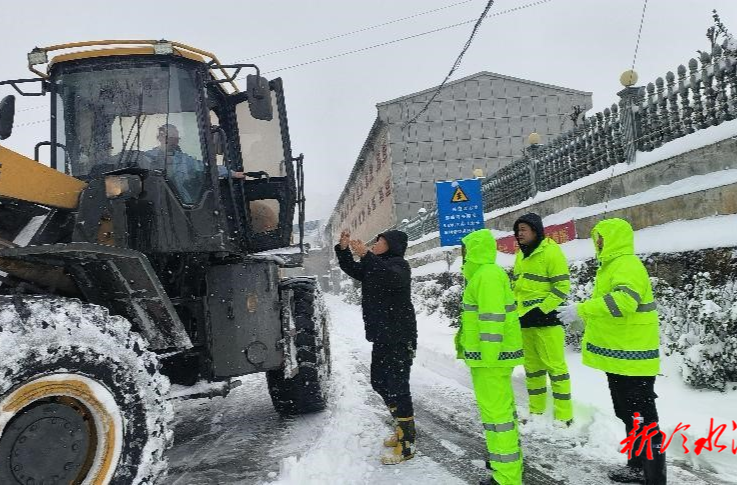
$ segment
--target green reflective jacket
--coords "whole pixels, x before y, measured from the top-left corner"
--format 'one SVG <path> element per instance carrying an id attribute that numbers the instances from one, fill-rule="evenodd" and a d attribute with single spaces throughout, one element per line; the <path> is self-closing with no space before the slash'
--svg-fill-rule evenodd
<path id="1" fill-rule="evenodd" d="M 462 272 L 467 281 L 463 296 L 461 327 L 457 333 L 455 341 L 458 358 L 463 359 L 471 367 L 511 367 L 523 364 L 523 357 L 521 331 L 514 298 L 508 277 L 505 271 L 495 263 L 496 255 L 496 242 L 488 228 L 471 232 L 462 239 L 466 254 Z"/>
<path id="2" fill-rule="evenodd" d="M 525 258 L 521 250 L 517 250 L 514 268 L 514 292 L 517 302 L 519 316 L 524 315 L 535 307 L 539 307 L 542 312 L 547 314 L 554 310 L 567 299 L 570 289 L 570 279 L 568 265 L 564 254 L 559 245 L 550 238 L 545 238 L 531 254 Z"/>
<path id="3" fill-rule="evenodd" d="M 610 373 L 632 376 L 656 376 L 659 371 L 659 320 L 648 272 L 634 252 L 634 233 L 629 223 L 621 219 L 614 218 L 601 221 L 593 229 L 591 234 L 595 247 L 599 237 L 603 238 L 603 249 L 595 251 L 601 267 L 597 270 L 592 298 L 578 305 L 577 310 L 586 325 L 582 343 L 583 364 Z"/>

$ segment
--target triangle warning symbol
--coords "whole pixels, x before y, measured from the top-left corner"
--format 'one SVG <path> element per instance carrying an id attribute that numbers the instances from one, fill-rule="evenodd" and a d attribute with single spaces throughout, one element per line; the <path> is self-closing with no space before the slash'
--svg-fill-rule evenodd
<path id="1" fill-rule="evenodd" d="M 470 200 L 462 190 L 460 185 L 458 185 L 453 195 L 451 202 L 455 203 L 458 202 L 466 202 Z"/>

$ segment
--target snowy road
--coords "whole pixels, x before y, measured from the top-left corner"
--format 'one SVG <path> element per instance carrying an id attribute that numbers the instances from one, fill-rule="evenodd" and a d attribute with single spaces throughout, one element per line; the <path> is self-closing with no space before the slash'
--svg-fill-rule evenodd
<path id="1" fill-rule="evenodd" d="M 380 444 L 390 429 L 386 422 L 384 406 L 370 388 L 368 372 L 370 347 L 363 337 L 360 310 L 328 295 L 332 319 L 333 384 L 331 404 L 327 410 L 315 415 L 286 420 L 279 417 L 272 408 L 263 375 L 250 376 L 226 398 L 205 399 L 176 402 L 177 419 L 174 448 L 168 453 L 171 469 L 168 484 L 353 484 L 416 483 L 444 485 L 475 483 L 484 476 L 485 446 L 467 368 L 436 348 L 420 346 L 412 374 L 412 389 L 415 401 L 418 430 L 418 454 L 412 461 L 395 467 L 383 467 L 377 459 L 386 449 Z M 605 469 L 621 460 L 608 441 L 612 430 L 596 428 L 598 409 L 577 409 L 578 422 L 572 429 L 560 430 L 546 421 L 531 423 L 522 428 L 522 439 L 525 456 L 525 483 L 531 485 L 608 483 Z M 670 465 L 670 483 L 707 484 L 727 483 L 700 472 L 701 478 L 686 470 Z M 522 373 L 514 375 L 520 409 L 526 407 Z"/>

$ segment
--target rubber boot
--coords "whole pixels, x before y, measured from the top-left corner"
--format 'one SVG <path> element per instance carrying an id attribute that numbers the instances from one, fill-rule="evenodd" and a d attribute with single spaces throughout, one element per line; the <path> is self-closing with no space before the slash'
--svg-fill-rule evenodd
<path id="1" fill-rule="evenodd" d="M 647 485 L 666 485 L 667 481 L 667 473 L 665 453 L 660 453 L 660 445 L 653 445 L 653 460 L 643 459 L 644 483 Z"/>
<path id="2" fill-rule="evenodd" d="M 644 473 L 643 468 L 640 468 L 627 465 L 609 471 L 608 476 L 610 480 L 619 483 L 635 483 L 644 484 L 645 482 Z"/>
<path id="3" fill-rule="evenodd" d="M 397 444 L 390 454 L 382 456 L 381 460 L 384 465 L 395 465 L 413 458 L 415 453 L 415 441 L 416 435 L 414 417 L 397 417 L 398 424 L 396 428 L 397 440 Z"/>
<path id="4" fill-rule="evenodd" d="M 396 432 L 397 426 L 397 422 L 395 414 L 396 414 L 396 407 L 389 406 L 388 408 L 390 412 L 392 420 L 392 427 L 394 430 L 384 441 L 383 443 L 385 447 L 392 448 L 396 447 L 398 443 L 397 430 Z"/>

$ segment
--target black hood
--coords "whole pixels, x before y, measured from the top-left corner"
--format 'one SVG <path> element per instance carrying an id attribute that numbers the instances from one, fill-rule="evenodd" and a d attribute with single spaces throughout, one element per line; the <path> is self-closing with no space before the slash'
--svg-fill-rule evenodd
<path id="1" fill-rule="evenodd" d="M 389 249 L 385 254 L 388 256 L 395 256 L 404 257 L 408 243 L 408 237 L 406 233 L 398 230 L 391 230 L 380 234 L 376 237 L 383 237 L 387 242 Z"/>
<path id="2" fill-rule="evenodd" d="M 525 256 L 529 256 L 539 245 L 543 240 L 545 236 L 543 223 L 541 217 L 534 213 L 527 213 L 516 220 L 514 224 L 514 230 L 515 238 L 517 238 L 519 225 L 521 223 L 525 223 L 531 226 L 536 234 L 536 239 L 532 244 L 526 245 L 520 245 L 520 248 Z"/>

